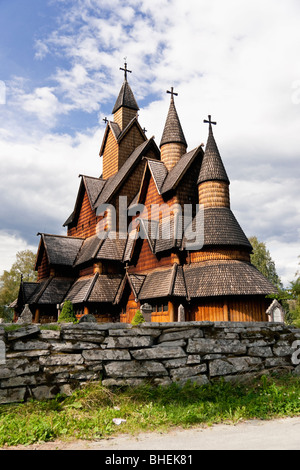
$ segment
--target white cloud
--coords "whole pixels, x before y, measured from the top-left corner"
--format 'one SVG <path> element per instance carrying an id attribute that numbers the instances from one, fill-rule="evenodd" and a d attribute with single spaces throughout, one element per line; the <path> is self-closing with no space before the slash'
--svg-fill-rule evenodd
<path id="1" fill-rule="evenodd" d="M 59 111 L 60 107 L 59 102 L 56 96 L 53 92 L 54 90 L 48 87 L 42 87 L 40 88 L 36 88 L 33 93 L 29 94 L 24 94 L 20 97 L 21 103 L 23 110 L 37 115 L 41 121 L 47 122 L 52 121 Z"/>
<path id="2" fill-rule="evenodd" d="M 27 250 L 32 250 L 35 254 L 38 247 L 29 244 L 19 235 L 8 233 L 1 230 L 0 233 L 0 276 L 4 270 L 9 271 L 12 265 L 16 260 L 16 253 L 20 251 Z"/>

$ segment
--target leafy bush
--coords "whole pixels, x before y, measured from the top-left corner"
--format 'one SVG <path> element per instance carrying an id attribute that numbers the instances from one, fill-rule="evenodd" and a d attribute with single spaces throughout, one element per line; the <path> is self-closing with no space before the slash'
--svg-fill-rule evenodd
<path id="1" fill-rule="evenodd" d="M 74 312 L 73 305 L 70 301 L 65 301 L 61 312 L 58 319 L 58 323 L 77 323 L 77 319 Z"/>
<path id="2" fill-rule="evenodd" d="M 145 322 L 145 319 L 140 310 L 136 310 L 138 311 L 136 312 L 134 317 L 131 323 L 132 325 L 136 326 L 141 324 Z"/>

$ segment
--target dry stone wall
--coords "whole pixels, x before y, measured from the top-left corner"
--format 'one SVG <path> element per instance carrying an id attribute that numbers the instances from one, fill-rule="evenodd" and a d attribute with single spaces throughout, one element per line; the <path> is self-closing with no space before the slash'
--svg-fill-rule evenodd
<path id="1" fill-rule="evenodd" d="M 45 329 L 45 325 L 26 325 L 13 330 L 7 325 L 0 325 L 0 344 L 5 350 L 5 354 L 0 355 L 0 403 L 22 402 L 31 397 L 39 400 L 52 398 L 59 393 L 69 395 L 73 390 L 90 381 L 102 381 L 103 386 L 137 385 L 146 380 L 157 385 L 167 385 L 173 382 L 183 384 L 189 380 L 201 385 L 221 377 L 227 380 L 240 380 L 275 370 L 286 370 L 296 374 L 300 373 L 300 351 L 300 330 L 283 324 L 273 323 L 187 322 L 183 323 L 149 323 L 136 327 L 126 324 L 99 324 L 89 323 L 61 325 L 59 330 Z"/>

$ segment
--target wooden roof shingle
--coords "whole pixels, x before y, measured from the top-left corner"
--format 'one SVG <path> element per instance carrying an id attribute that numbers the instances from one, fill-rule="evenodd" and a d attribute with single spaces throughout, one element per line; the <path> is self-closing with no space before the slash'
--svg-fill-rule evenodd
<path id="1" fill-rule="evenodd" d="M 52 277 L 40 283 L 35 291 L 28 301 L 28 303 L 40 305 L 41 304 L 59 304 L 63 301 L 73 282 L 74 281 L 70 279 L 58 278 L 52 278 Z"/>
<path id="2" fill-rule="evenodd" d="M 198 145 L 198 147 L 185 154 L 181 156 L 180 160 L 177 163 L 171 170 L 166 177 L 161 188 L 161 194 L 164 194 L 173 189 L 177 186 L 182 178 L 188 170 L 194 159 L 201 155 L 202 159 L 203 152 L 202 147 Z"/>
<path id="3" fill-rule="evenodd" d="M 154 141 L 153 137 L 152 137 L 141 144 L 135 149 L 125 162 L 117 173 L 107 180 L 106 184 L 103 190 L 100 194 L 95 204 L 95 208 L 99 207 L 102 204 L 108 203 L 112 197 L 118 189 L 123 183 L 131 172 L 135 167 L 139 161 L 145 154 L 150 147 L 153 147 L 159 157 L 159 152 Z"/>
<path id="4" fill-rule="evenodd" d="M 208 181 L 224 181 L 229 184 L 230 182 L 228 177 L 224 166 L 216 143 L 213 134 L 211 124 L 209 127 L 209 134 L 205 150 L 201 167 L 198 179 L 198 184 Z"/>
<path id="5" fill-rule="evenodd" d="M 137 111 L 139 110 L 139 108 L 131 88 L 127 80 L 125 79 L 123 83 L 120 91 L 114 106 L 112 113 L 113 114 L 117 111 L 122 107 L 126 107 Z"/>
<path id="6" fill-rule="evenodd" d="M 226 245 L 235 246 L 242 246 L 251 251 L 252 247 L 249 241 L 234 215 L 230 208 L 224 207 L 219 208 L 204 208 L 204 246 L 222 246 Z M 187 240 L 185 235 L 182 240 L 182 249 L 185 249 Z M 192 232 L 194 232 L 196 228 L 195 218 L 193 221 Z"/>
<path id="7" fill-rule="evenodd" d="M 94 282 L 95 282 L 97 275 L 96 273 L 95 275 L 88 277 L 83 277 L 76 280 L 73 284 L 69 291 L 64 300 L 68 300 L 75 304 L 83 303 L 87 301 L 90 292 Z"/>
<path id="8" fill-rule="evenodd" d="M 182 143 L 187 147 L 186 139 L 185 138 L 180 121 L 178 116 L 173 97 L 173 94 L 171 97 L 169 109 L 162 136 L 160 144 L 160 147 L 165 144 L 170 143 Z"/>
<path id="9" fill-rule="evenodd" d="M 272 293 L 276 293 L 277 289 L 251 264 L 247 262 L 234 260 L 227 260 L 225 261 L 209 261 L 187 265 L 183 267 L 186 285 L 189 298 L 218 296 L 227 295 L 267 295 Z"/>
<path id="10" fill-rule="evenodd" d="M 106 275 L 99 275 L 96 280 L 92 288 L 88 298 L 88 302 L 105 302 L 113 303 L 118 292 L 119 287 L 123 279 L 123 275 L 119 274 L 108 274 Z"/>
<path id="11" fill-rule="evenodd" d="M 41 235 L 41 239 L 44 244 L 50 266 L 51 265 L 73 266 L 76 258 L 83 243 L 84 239 L 80 237 L 72 237 L 56 235 L 44 234 L 38 234 Z"/>

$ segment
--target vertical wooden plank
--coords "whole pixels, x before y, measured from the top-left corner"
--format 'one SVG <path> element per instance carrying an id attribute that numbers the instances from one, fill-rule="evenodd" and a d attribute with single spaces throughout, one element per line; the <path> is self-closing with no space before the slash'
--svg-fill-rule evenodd
<path id="1" fill-rule="evenodd" d="M 35 313 L 34 323 L 40 323 L 40 312 L 39 308 L 36 308 Z"/>

